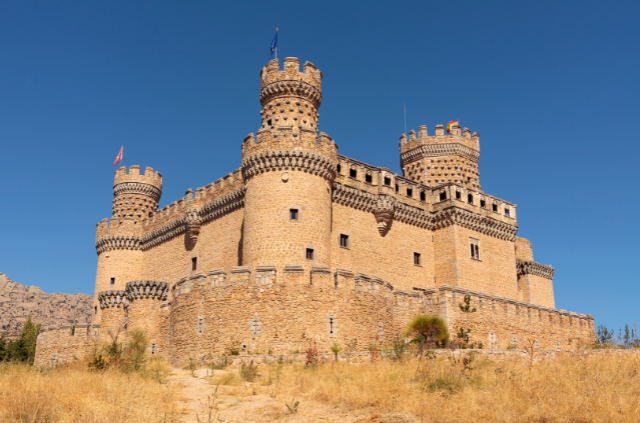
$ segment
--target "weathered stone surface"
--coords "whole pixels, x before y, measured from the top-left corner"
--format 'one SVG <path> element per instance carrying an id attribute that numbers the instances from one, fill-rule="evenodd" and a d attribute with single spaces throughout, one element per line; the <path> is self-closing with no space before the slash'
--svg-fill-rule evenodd
<path id="1" fill-rule="evenodd" d="M 12 281 L 5 275 L 0 272 L 0 333 L 4 334 L 8 339 L 13 339 L 18 336 L 27 318 L 31 317 L 33 322 L 43 326 L 82 323 L 86 324 L 91 322 L 92 296 L 85 294 L 69 294 L 57 293 L 47 294 L 36 286 L 25 286 Z"/>

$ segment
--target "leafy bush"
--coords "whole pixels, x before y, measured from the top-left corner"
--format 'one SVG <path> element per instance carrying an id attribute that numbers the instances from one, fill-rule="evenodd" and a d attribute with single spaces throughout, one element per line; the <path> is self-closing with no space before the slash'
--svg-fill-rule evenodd
<path id="1" fill-rule="evenodd" d="M 437 316 L 433 316 L 424 314 L 420 314 L 415 316 L 405 329 L 405 335 L 412 338 L 411 342 L 419 345 L 420 352 L 421 354 L 425 347 L 431 348 L 433 346 L 443 343 L 449 339 L 449 334 L 447 326 L 443 319 Z"/>
<path id="2" fill-rule="evenodd" d="M 4 337 L 0 337 L 0 360 L 12 360 L 33 364 L 35 358 L 36 340 L 41 327 L 40 324 L 35 325 L 29 316 L 24 326 L 18 339 L 7 343 Z"/>

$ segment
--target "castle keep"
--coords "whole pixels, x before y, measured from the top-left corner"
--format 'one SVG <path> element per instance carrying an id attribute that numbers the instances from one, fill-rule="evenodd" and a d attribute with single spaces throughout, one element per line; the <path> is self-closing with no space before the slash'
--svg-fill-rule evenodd
<path id="1" fill-rule="evenodd" d="M 147 332 L 151 351 L 178 365 L 190 358 L 216 356 L 235 346 L 245 352 L 282 354 L 304 349 L 312 338 L 324 350 L 336 342 L 365 350 L 372 344 L 388 345 L 416 313 L 441 315 L 455 334 L 460 326 L 471 329 L 471 340 L 493 349 L 513 347 L 532 336 L 543 349 L 562 350 L 594 336 L 593 317 L 555 309 L 552 280 L 554 268 L 535 262 L 530 241 L 517 236 L 517 206 L 480 190 L 478 163 L 480 151 L 479 135 L 454 125 L 450 135 L 438 124 L 431 136 L 425 125 L 400 137 L 401 175 L 338 154 L 338 145 L 318 128 L 322 73 L 308 61 L 301 68 L 298 58 L 286 58 L 282 70 L 278 59 L 270 61 L 260 72 L 261 127 L 242 141 L 242 165 L 232 173 L 158 210 L 163 177 L 148 166 L 142 175 L 138 166 L 122 167 L 115 174 L 112 217 L 99 222 L 96 229 L 97 269 L 92 325 L 44 328 L 37 341 L 36 365 L 65 360 L 87 353 L 95 342 L 139 328 Z M 467 314 L 459 309 L 466 294 L 478 312 Z"/>

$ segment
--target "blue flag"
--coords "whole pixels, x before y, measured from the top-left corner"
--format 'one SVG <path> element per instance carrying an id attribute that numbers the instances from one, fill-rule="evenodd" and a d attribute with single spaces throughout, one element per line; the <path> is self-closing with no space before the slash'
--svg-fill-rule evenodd
<path id="1" fill-rule="evenodd" d="M 275 52 L 277 48 L 277 41 L 278 31 L 276 28 L 276 32 L 272 41 L 270 48 L 270 53 L 269 60 L 271 60 L 275 58 Z"/>

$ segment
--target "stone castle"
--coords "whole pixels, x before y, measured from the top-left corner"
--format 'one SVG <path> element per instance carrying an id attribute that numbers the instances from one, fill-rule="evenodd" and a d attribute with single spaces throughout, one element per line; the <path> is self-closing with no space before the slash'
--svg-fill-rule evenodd
<path id="1" fill-rule="evenodd" d="M 298 58 L 285 58 L 282 71 L 278 59 L 270 61 L 260 72 L 261 127 L 242 141 L 242 165 L 232 173 L 158 210 L 163 177 L 148 166 L 141 175 L 139 166 L 123 167 L 115 172 L 112 218 L 99 221 L 96 232 L 97 268 L 92 324 L 45 328 L 38 337 L 36 364 L 64 361 L 88 352 L 99 341 L 140 328 L 147 332 L 151 352 L 179 365 L 190 358 L 220 355 L 233 348 L 246 353 L 287 353 L 304 350 L 311 339 L 324 351 L 335 342 L 362 351 L 374 344 L 388 345 L 416 313 L 441 315 L 454 335 L 460 326 L 471 329 L 471 340 L 493 349 L 510 348 L 535 337 L 538 348 L 561 350 L 594 337 L 593 317 L 555 309 L 552 281 L 554 268 L 534 262 L 530 241 L 518 236 L 516 205 L 482 192 L 479 180 L 479 135 L 454 125 L 449 135 L 440 124 L 430 136 L 425 125 L 400 137 L 400 159 L 403 175 L 340 155 L 336 143 L 318 128 L 322 73 L 308 61 L 301 72 Z M 469 295 L 476 313 L 463 313 L 458 305 Z"/>

